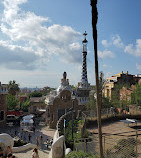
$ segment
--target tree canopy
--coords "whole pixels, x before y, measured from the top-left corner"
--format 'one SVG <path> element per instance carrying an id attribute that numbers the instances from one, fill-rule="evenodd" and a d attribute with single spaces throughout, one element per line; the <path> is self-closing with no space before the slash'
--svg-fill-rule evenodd
<path id="1" fill-rule="evenodd" d="M 14 79 L 13 81 L 9 81 L 8 88 L 8 93 L 12 95 L 16 95 L 16 91 L 17 92 L 20 90 L 19 85 L 19 83 L 18 85 Z"/>
<path id="2" fill-rule="evenodd" d="M 138 104 L 136 105 L 141 106 L 141 85 L 136 85 L 136 87 L 133 93 L 132 92 L 132 96 L 131 103 L 134 104 Z"/>
<path id="3" fill-rule="evenodd" d="M 42 93 L 38 92 L 39 91 L 35 91 L 31 93 L 30 92 L 29 97 L 42 97 Z"/>
<path id="4" fill-rule="evenodd" d="M 15 99 L 17 98 L 13 95 L 9 94 L 7 96 L 7 104 L 8 110 L 15 110 L 18 105 L 19 101 L 19 99 Z"/>
<path id="5" fill-rule="evenodd" d="M 28 111 L 28 107 L 30 106 L 30 100 L 29 99 L 27 100 L 21 104 L 21 109 L 24 111 Z"/>

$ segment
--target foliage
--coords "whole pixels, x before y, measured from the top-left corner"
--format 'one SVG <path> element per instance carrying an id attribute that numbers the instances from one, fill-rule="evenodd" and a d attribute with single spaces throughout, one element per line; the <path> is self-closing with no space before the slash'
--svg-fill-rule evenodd
<path id="1" fill-rule="evenodd" d="M 18 85 L 14 79 L 13 81 L 9 81 L 8 88 L 8 93 L 12 95 L 16 95 L 16 91 L 17 92 L 20 90 L 19 85 L 19 83 Z"/>
<path id="2" fill-rule="evenodd" d="M 132 104 L 138 104 L 136 105 L 141 106 L 141 85 L 136 85 L 136 87 L 133 93 L 132 92 L 132 97 L 131 95 L 132 99 L 130 100 L 132 100 Z"/>
<path id="3" fill-rule="evenodd" d="M 25 95 L 25 93 L 21 92 L 20 91 L 19 96 Z"/>
<path id="4" fill-rule="evenodd" d="M 7 104 L 8 110 L 15 110 L 18 105 L 19 101 L 19 99 L 15 99 L 17 98 L 13 95 L 9 94 L 7 96 Z"/>
<path id="5" fill-rule="evenodd" d="M 29 97 L 42 97 L 42 93 L 35 91 L 31 93 L 30 92 Z"/>
<path id="6" fill-rule="evenodd" d="M 46 96 L 49 92 L 50 94 L 51 90 L 54 90 L 54 88 L 46 87 L 44 87 L 44 88 L 40 90 L 40 93 L 44 96 Z"/>
<path id="7" fill-rule="evenodd" d="M 89 96 L 89 102 L 86 104 L 87 110 L 95 110 L 96 112 L 96 107 L 97 109 L 96 104 L 96 100 L 94 96 L 95 95 L 93 92 L 93 94 Z M 102 97 L 102 103 L 101 108 L 103 109 L 112 107 L 112 104 L 109 100 L 109 98 Z"/>
<path id="8" fill-rule="evenodd" d="M 28 144 L 22 140 L 19 139 L 18 141 L 14 141 L 14 147 L 17 147 L 22 146 L 26 144 Z"/>
<path id="9" fill-rule="evenodd" d="M 112 90 L 111 102 L 113 107 L 120 107 L 122 104 L 122 108 L 126 106 L 124 105 L 127 105 L 127 102 L 123 100 L 122 102 L 120 99 L 120 88 L 121 90 L 123 86 L 124 87 L 129 88 L 130 86 L 130 85 L 126 83 L 127 84 L 116 84 Z"/>
<path id="10" fill-rule="evenodd" d="M 77 140 L 77 139 L 81 139 L 81 135 L 82 135 L 81 131 L 81 127 L 83 123 L 83 121 L 81 120 L 74 120 L 73 123 L 73 138 L 72 140 L 72 120 L 67 123 L 69 124 L 66 124 L 66 129 L 65 133 L 66 141 L 66 146 L 71 148 L 72 150 L 73 148 L 73 140 L 74 139 Z M 87 131 L 83 131 L 86 132 L 84 134 L 87 138 L 88 136 L 88 132 Z"/>
<path id="11" fill-rule="evenodd" d="M 30 100 L 29 99 L 27 100 L 26 101 L 22 103 L 21 108 L 23 111 L 28 111 L 28 107 L 30 106 Z"/>
<path id="12" fill-rule="evenodd" d="M 74 151 L 70 152 L 69 154 L 67 154 L 66 158 L 98 158 L 98 157 L 90 153 L 86 153 L 81 151 L 77 152 L 78 151 Z"/>
<path id="13" fill-rule="evenodd" d="M 101 106 L 102 110 L 104 108 L 108 108 L 112 107 L 112 104 L 109 100 L 109 98 L 102 97 L 102 108 Z"/>
<path id="14" fill-rule="evenodd" d="M 87 110 L 96 110 L 96 101 L 95 96 L 94 98 L 95 93 L 91 93 L 93 94 L 89 95 L 89 101 L 86 105 Z"/>
<path id="15" fill-rule="evenodd" d="M 72 148 L 73 148 L 73 144 L 72 133 L 72 120 L 67 123 L 69 124 L 66 124 L 66 129 L 65 133 L 66 141 L 66 146 Z M 79 133 L 78 135 L 77 130 L 78 122 L 79 121 L 75 120 L 73 122 L 73 138 L 76 139 L 80 139 L 81 138 L 81 134 Z"/>
<path id="16" fill-rule="evenodd" d="M 74 90 L 77 88 L 73 85 L 70 85 L 71 89 Z"/>
<path id="17" fill-rule="evenodd" d="M 100 72 L 99 85 L 99 93 L 102 98 L 102 103 L 101 108 L 108 108 L 112 106 L 112 105 L 109 100 L 109 98 L 106 98 L 102 96 L 102 92 L 105 79 L 104 81 L 104 75 L 102 71 Z M 86 106 L 87 106 L 87 110 L 96 110 L 97 106 L 96 108 L 96 86 L 95 85 L 93 86 L 92 87 L 94 91 L 94 92 L 89 95 L 89 101 Z"/>
<path id="18" fill-rule="evenodd" d="M 124 86 L 121 84 L 116 84 L 112 90 L 111 102 L 114 108 L 115 107 L 120 107 L 120 89 Z"/>

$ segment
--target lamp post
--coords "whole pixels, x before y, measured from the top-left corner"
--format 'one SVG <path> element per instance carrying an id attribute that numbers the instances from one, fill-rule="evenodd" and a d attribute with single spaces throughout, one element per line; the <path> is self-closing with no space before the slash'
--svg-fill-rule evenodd
<path id="1" fill-rule="evenodd" d="M 75 95 L 73 90 L 72 95 L 72 141 L 73 139 L 73 115 L 74 109 L 74 105 Z"/>

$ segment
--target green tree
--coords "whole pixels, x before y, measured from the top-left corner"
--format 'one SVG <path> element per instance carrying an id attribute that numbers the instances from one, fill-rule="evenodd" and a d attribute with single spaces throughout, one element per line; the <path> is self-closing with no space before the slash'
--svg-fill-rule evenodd
<path id="1" fill-rule="evenodd" d="M 120 89 L 124 86 L 121 84 L 116 84 L 112 90 L 111 101 L 112 105 L 115 107 L 120 107 Z"/>
<path id="2" fill-rule="evenodd" d="M 24 111 L 28 111 L 28 107 L 30 106 L 30 100 L 29 99 L 27 100 L 21 104 L 21 109 Z"/>
<path id="3" fill-rule="evenodd" d="M 16 95 L 16 91 L 17 92 L 20 90 L 19 85 L 19 83 L 18 85 L 14 79 L 13 81 L 9 81 L 8 88 L 8 93 L 12 95 Z"/>
<path id="4" fill-rule="evenodd" d="M 86 105 L 87 110 L 96 110 L 96 98 L 93 96 L 95 96 L 95 92 L 94 92 L 90 94 L 89 97 L 89 101 Z"/>
<path id="5" fill-rule="evenodd" d="M 15 99 L 17 98 L 13 95 L 9 94 L 7 96 L 7 104 L 8 110 L 15 110 L 18 105 L 19 101 L 19 99 Z"/>
<path id="6" fill-rule="evenodd" d="M 136 85 L 136 87 L 131 97 L 133 98 L 131 100 L 133 101 L 130 103 L 134 104 L 138 104 L 136 105 L 141 106 L 141 85 Z"/>
<path id="7" fill-rule="evenodd" d="M 31 93 L 30 92 L 29 97 L 42 97 L 42 93 L 35 91 Z"/>
<path id="8" fill-rule="evenodd" d="M 70 85 L 73 91 L 74 90 L 77 88 L 73 85 Z"/>
<path id="9" fill-rule="evenodd" d="M 112 104 L 109 100 L 109 98 L 102 97 L 102 108 L 101 106 L 102 110 L 104 108 L 108 108 L 112 107 Z"/>

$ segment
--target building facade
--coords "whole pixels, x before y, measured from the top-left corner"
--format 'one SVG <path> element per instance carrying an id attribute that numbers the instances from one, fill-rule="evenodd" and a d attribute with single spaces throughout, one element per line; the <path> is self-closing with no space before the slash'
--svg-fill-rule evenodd
<path id="1" fill-rule="evenodd" d="M 8 93 L 8 91 L 7 84 L 1 84 L 1 81 L 0 84 L 0 127 L 6 125 L 6 123 L 7 109 L 6 96 Z"/>
<path id="2" fill-rule="evenodd" d="M 122 88 L 120 91 L 120 99 L 121 101 L 125 101 L 129 103 L 131 103 L 131 96 L 135 88 L 135 85 L 132 85 L 131 88 L 123 87 Z"/>
<path id="3" fill-rule="evenodd" d="M 72 90 L 70 85 L 69 84 L 69 79 L 65 78 L 67 77 L 67 73 L 65 71 L 63 74 L 63 78 L 61 79 L 61 83 L 59 87 L 55 90 L 53 91 L 46 97 L 45 102 L 47 106 L 46 113 L 47 111 L 47 124 L 48 124 L 50 128 L 56 128 L 57 120 L 58 122 L 59 118 L 67 112 L 68 112 L 71 107 L 72 109 Z M 78 102 L 76 98 L 74 100 L 74 110 L 78 111 Z"/>
<path id="4" fill-rule="evenodd" d="M 47 106 L 44 104 L 44 98 L 42 97 L 31 97 L 30 100 L 30 105 L 28 110 L 29 114 L 38 114 L 42 111 L 46 109 L 45 107 Z"/>

